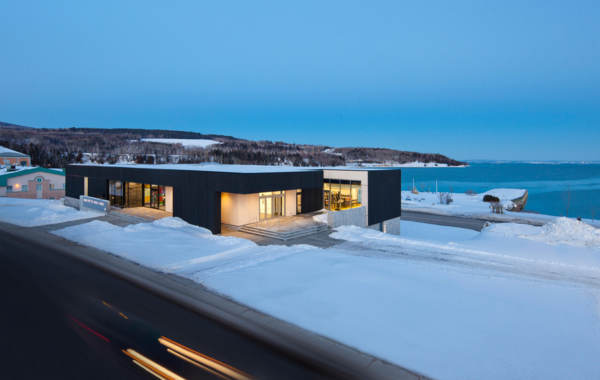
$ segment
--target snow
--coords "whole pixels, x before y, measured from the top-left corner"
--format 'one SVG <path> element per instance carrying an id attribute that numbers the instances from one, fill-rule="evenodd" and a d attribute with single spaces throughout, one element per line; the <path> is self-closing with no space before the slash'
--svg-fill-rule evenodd
<path id="1" fill-rule="evenodd" d="M 163 138 L 142 138 L 141 141 L 168 144 L 180 144 L 187 148 L 205 148 L 209 146 L 217 144 L 221 144 L 221 142 L 207 139 L 185 139 Z"/>
<path id="2" fill-rule="evenodd" d="M 447 167 L 449 166 L 445 163 L 439 163 L 433 162 L 423 163 L 425 162 L 413 161 L 415 162 L 410 162 L 406 163 L 398 164 L 399 167 Z"/>
<path id="3" fill-rule="evenodd" d="M 4 197 L 0 197 L 0 221 L 27 227 L 39 226 L 44 225 L 60 223 L 75 220 L 98 217 L 104 215 L 93 211 L 80 211 L 71 207 L 65 206 L 61 200 L 33 199 L 24 199 Z"/>
<path id="4" fill-rule="evenodd" d="M 10 170 L 8 169 L 11 167 L 7 166 L 5 167 L 0 167 L 0 175 L 1 175 L 18 172 L 18 171 L 27 170 L 34 168 L 36 167 L 19 166 L 15 166 L 15 168 Z"/>
<path id="5" fill-rule="evenodd" d="M 361 160 L 354 161 L 348 161 L 351 166 L 377 167 L 405 167 L 416 168 L 439 167 L 437 168 L 445 167 L 449 167 L 447 163 L 427 162 L 428 163 L 418 161 L 401 163 L 396 161 L 386 161 L 382 163 L 368 163 Z M 465 167 L 465 165 L 451 166 L 454 167 Z"/>
<path id="6" fill-rule="evenodd" d="M 214 172 L 248 173 L 265 173 L 288 172 L 298 172 L 319 170 L 317 168 L 285 166 L 249 165 L 221 164 L 208 163 L 202 164 L 99 164 L 88 163 L 84 164 L 75 164 L 73 165 L 92 166 L 106 166 L 130 168 L 152 169 L 173 170 L 207 171 Z"/>
<path id="7" fill-rule="evenodd" d="M 525 227 L 510 223 L 492 225 L 486 228 L 486 232 L 491 232 L 503 235 L 509 237 L 515 237 L 537 241 L 555 245 L 559 244 L 568 245 L 579 247 L 591 247 L 600 248 L 600 229 L 596 228 L 577 220 L 564 217 L 560 217 L 540 227 Z"/>
<path id="8" fill-rule="evenodd" d="M 587 227 L 563 221 L 545 228 L 510 224 L 488 227 L 481 232 L 401 221 L 401 237 L 351 225 L 341 227 L 331 236 L 346 241 L 326 250 L 307 245 L 285 246 L 259 246 L 245 239 L 213 235 L 206 229 L 190 225 L 177 218 L 166 218 L 154 222 L 121 227 L 98 220 L 53 232 L 80 243 L 93 246 L 161 271 L 186 277 L 259 310 L 430 376 L 442 379 L 528 379 L 595 378 L 600 371 L 600 267 L 600 249 L 595 236 Z"/>
<path id="9" fill-rule="evenodd" d="M 15 153 L 20 154 L 24 156 L 27 156 L 23 154 L 23 153 L 15 151 L 0 145 L 0 153 Z"/>

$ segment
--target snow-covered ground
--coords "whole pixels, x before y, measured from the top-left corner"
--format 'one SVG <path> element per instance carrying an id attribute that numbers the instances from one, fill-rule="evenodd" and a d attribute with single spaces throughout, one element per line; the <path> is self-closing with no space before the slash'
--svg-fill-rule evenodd
<path id="1" fill-rule="evenodd" d="M 218 141 L 207 139 L 186 139 L 164 138 L 142 138 L 141 141 L 147 142 L 151 142 L 167 144 L 180 144 L 186 148 L 205 148 L 212 145 L 219 144 L 221 143 Z"/>
<path id="2" fill-rule="evenodd" d="M 483 197 L 488 194 L 499 198 L 505 209 L 510 209 L 513 205 L 513 200 L 523 196 L 525 190 L 519 189 L 493 189 L 484 193 L 478 194 L 451 193 L 452 203 L 446 204 L 442 203 L 440 199 L 440 194 L 445 194 L 447 193 L 421 192 L 414 194 L 410 191 L 402 191 L 401 194 L 403 208 L 433 211 L 440 213 L 456 215 L 470 215 L 483 213 L 488 214 L 491 212 L 489 202 L 483 202 Z"/>
<path id="3" fill-rule="evenodd" d="M 484 193 L 471 195 L 462 193 L 452 193 L 451 196 L 453 200 L 450 204 L 444 204 L 440 203 L 440 195 L 433 192 L 421 192 L 414 194 L 410 191 L 402 191 L 401 197 L 403 210 L 424 212 L 435 214 L 474 217 L 494 221 L 528 223 L 540 224 L 552 222 L 558 218 L 556 216 L 526 212 L 527 211 L 515 212 L 505 210 L 503 214 L 496 214 L 491 212 L 490 204 L 482 200 L 484 195 L 487 194 L 498 196 L 506 209 L 512 206 L 512 199 L 516 199 L 515 195 L 521 194 L 525 190 L 517 189 L 493 189 Z M 600 227 L 600 221 L 596 220 L 584 219 L 583 221 L 593 226 Z"/>
<path id="4" fill-rule="evenodd" d="M 358 227 L 339 227 L 333 236 L 347 241 L 327 250 L 305 245 L 264 247 L 243 239 L 213 235 L 206 229 L 190 225 L 177 218 L 166 218 L 154 222 L 121 227 L 97 220 L 54 232 L 60 236 L 108 251 L 160 271 L 184 276 L 257 309 L 396 363 L 440 379 L 564 379 L 594 379 L 600 372 L 600 251 L 600 236 L 586 224 L 564 218 L 546 227 L 505 224 L 488 227 L 482 232 L 408 222 L 401 222 L 402 236 L 396 236 Z"/>
<path id="5" fill-rule="evenodd" d="M 424 168 L 435 167 L 439 168 L 444 167 L 449 167 L 447 163 L 427 162 L 428 163 L 418 161 L 401 163 L 396 161 L 388 161 L 381 163 L 372 163 L 364 162 L 361 160 L 357 160 L 355 161 L 348 161 L 348 166 L 376 167 L 395 167 Z M 454 167 L 466 167 L 463 165 L 451 166 Z M 335 153 L 329 152 L 325 152 L 328 153 L 333 154 Z"/>
<path id="6" fill-rule="evenodd" d="M 62 200 L 30 199 L 23 199 L 4 197 L 0 197 L 0 221 L 6 222 L 27 227 L 37 226 L 60 223 L 74 220 L 98 217 L 104 215 L 91 211 L 79 211 L 71 207 L 64 206 Z"/>

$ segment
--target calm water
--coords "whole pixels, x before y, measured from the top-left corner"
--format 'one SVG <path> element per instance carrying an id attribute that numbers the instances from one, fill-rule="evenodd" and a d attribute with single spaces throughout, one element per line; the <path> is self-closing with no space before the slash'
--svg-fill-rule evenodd
<path id="1" fill-rule="evenodd" d="M 413 178 L 419 191 L 435 191 L 435 182 L 437 178 L 439 191 L 463 192 L 471 190 L 479 193 L 492 188 L 520 188 L 527 189 L 530 196 L 525 210 L 554 215 L 564 215 L 568 212 L 569 216 L 600 219 L 600 164 L 568 164 L 480 163 L 464 168 L 402 168 L 402 190 L 411 190 Z"/>

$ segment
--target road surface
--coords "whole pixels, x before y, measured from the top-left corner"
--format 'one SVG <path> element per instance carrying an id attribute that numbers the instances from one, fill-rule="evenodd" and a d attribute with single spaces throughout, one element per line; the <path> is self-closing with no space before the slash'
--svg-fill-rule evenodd
<path id="1" fill-rule="evenodd" d="M 474 218 L 455 216 L 434 214 L 415 211 L 402 210 L 401 219 L 407 221 L 411 221 L 439 225 L 456 227 L 481 231 L 481 230 L 487 222 L 484 220 Z"/>
<path id="2" fill-rule="evenodd" d="M 159 364 L 178 375 L 188 378 L 271 378 L 302 379 L 332 377 L 336 375 L 295 360 L 276 350 L 241 333 L 227 328 L 215 321 L 192 312 L 83 262 L 56 252 L 52 247 L 0 232 L 0 285 L 2 289 L 2 311 L 0 318 L 2 329 L 2 377 L 13 379 L 52 378 L 70 379 L 113 378 L 154 379 L 145 365 Z M 196 352 L 218 361 L 212 361 L 202 368 L 195 353 L 186 356 L 186 352 Z M 183 345 L 184 355 L 169 351 L 170 347 L 176 350 Z M 194 354 L 197 360 L 190 359 Z"/>

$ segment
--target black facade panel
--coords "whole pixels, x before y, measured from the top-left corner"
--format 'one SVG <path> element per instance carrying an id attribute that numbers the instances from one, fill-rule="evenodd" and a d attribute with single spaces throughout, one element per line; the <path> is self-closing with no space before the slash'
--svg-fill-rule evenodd
<path id="1" fill-rule="evenodd" d="M 101 177 L 88 177 L 88 195 L 92 197 L 108 199 L 108 179 Z"/>
<path id="2" fill-rule="evenodd" d="M 319 210 L 323 208 L 323 185 L 315 188 L 302 188 L 301 198 L 302 206 L 302 213 L 306 213 L 315 211 Z"/>
<path id="3" fill-rule="evenodd" d="M 368 224 L 371 225 L 387 220 L 401 216 L 401 169 L 392 169 L 390 170 L 372 170 L 368 172 Z"/>
<path id="4" fill-rule="evenodd" d="M 65 179 L 65 196 L 70 197 L 77 198 L 84 193 L 84 180 L 82 176 L 70 175 L 67 171 Z"/>

